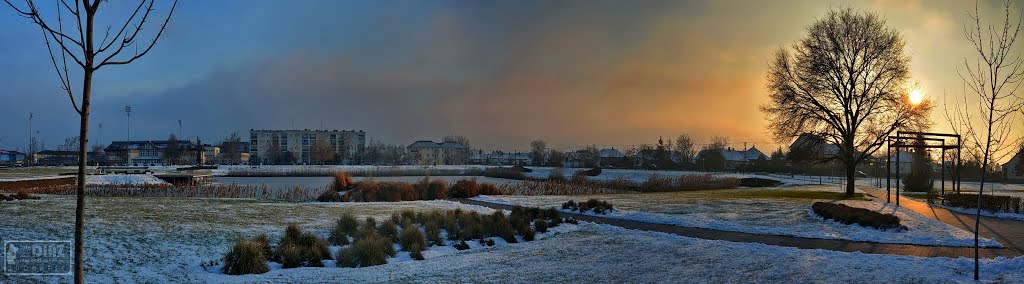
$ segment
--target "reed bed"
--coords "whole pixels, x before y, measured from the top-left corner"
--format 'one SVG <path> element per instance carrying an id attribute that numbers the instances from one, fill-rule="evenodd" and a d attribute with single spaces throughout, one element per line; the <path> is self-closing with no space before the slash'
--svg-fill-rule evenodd
<path id="1" fill-rule="evenodd" d="M 382 177 L 405 176 L 480 176 L 484 174 L 484 170 L 477 168 L 458 169 L 442 168 L 419 168 L 397 167 L 379 167 L 375 168 L 355 169 L 345 171 L 350 177 Z M 331 167 L 287 168 L 277 168 L 270 167 L 266 168 L 256 168 L 234 169 L 227 172 L 224 176 L 233 177 L 331 177 L 338 173 L 338 169 Z"/>
<path id="2" fill-rule="evenodd" d="M 264 199 L 294 201 L 314 201 L 327 187 L 296 187 L 288 189 L 273 189 L 265 185 L 199 185 L 183 186 L 136 184 L 115 184 L 113 185 L 88 185 L 85 194 L 89 196 L 104 197 L 184 197 L 207 198 L 233 198 Z M 73 186 L 64 188 L 54 188 L 46 190 L 33 190 L 31 193 L 63 195 L 76 195 L 76 190 Z"/>
<path id="3" fill-rule="evenodd" d="M 501 191 L 507 195 L 520 195 L 527 196 L 550 195 L 578 195 L 601 194 L 614 194 L 637 193 L 632 191 L 612 189 L 596 186 L 596 183 L 580 183 L 571 181 L 545 180 L 524 180 L 520 182 L 511 182 L 503 184 L 498 187 Z"/>
<path id="4" fill-rule="evenodd" d="M 0 191 L 9 192 L 15 192 L 20 190 L 24 190 L 38 188 L 48 188 L 65 186 L 70 185 L 75 185 L 77 181 L 77 177 L 72 176 L 70 177 L 43 179 L 33 179 L 9 181 L 0 181 Z"/>

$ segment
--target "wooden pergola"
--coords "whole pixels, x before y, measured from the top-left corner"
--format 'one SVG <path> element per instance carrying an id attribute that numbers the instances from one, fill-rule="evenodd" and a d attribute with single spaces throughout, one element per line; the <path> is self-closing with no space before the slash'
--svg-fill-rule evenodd
<path id="1" fill-rule="evenodd" d="M 945 194 L 946 160 L 946 150 L 956 150 L 956 158 L 952 173 L 951 180 L 953 187 L 956 192 L 960 192 L 961 176 L 961 153 L 962 143 L 960 135 L 954 134 L 919 132 L 897 131 L 895 136 L 889 136 L 887 140 L 887 154 L 886 175 L 887 203 L 891 203 L 891 182 L 892 150 L 896 148 L 896 201 L 896 205 L 899 206 L 900 187 L 900 159 L 899 150 L 905 148 L 924 149 L 941 149 L 941 195 L 943 198 Z M 956 139 L 955 143 L 947 143 L 947 140 Z"/>

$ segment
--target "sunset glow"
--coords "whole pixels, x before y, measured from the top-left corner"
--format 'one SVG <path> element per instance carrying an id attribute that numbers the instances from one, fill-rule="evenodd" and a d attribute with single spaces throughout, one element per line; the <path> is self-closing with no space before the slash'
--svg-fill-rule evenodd
<path id="1" fill-rule="evenodd" d="M 924 92 L 920 89 L 913 89 L 909 94 L 909 100 L 912 104 L 917 105 L 921 103 L 924 99 L 925 96 Z"/>

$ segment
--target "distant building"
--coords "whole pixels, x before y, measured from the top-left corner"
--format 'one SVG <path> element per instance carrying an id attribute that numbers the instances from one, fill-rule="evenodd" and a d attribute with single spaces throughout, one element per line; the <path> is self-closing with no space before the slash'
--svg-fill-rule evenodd
<path id="1" fill-rule="evenodd" d="M 311 149 L 317 139 L 325 139 L 335 151 L 335 158 L 342 163 L 355 163 L 366 148 L 366 135 L 364 131 L 314 130 L 261 130 L 251 129 L 248 145 L 249 158 L 251 163 L 281 164 L 289 164 L 293 163 L 304 164 L 313 163 L 315 159 L 311 158 Z"/>
<path id="2" fill-rule="evenodd" d="M 600 166 L 618 164 L 625 158 L 625 154 L 613 148 L 605 148 L 598 151 L 596 159 L 597 165 Z"/>
<path id="3" fill-rule="evenodd" d="M 448 142 L 436 143 L 432 141 L 421 140 L 410 144 L 407 148 L 411 162 L 418 165 L 452 165 L 467 164 L 469 161 L 469 150 L 468 146 L 454 142 Z"/>
<path id="4" fill-rule="evenodd" d="M 801 135 L 793 141 L 789 148 L 789 153 L 788 160 L 795 162 L 807 162 L 815 164 L 833 160 L 839 153 L 839 146 L 834 144 L 828 143 L 825 139 L 813 134 L 806 133 Z"/>
<path id="5" fill-rule="evenodd" d="M 199 150 L 202 148 L 196 142 L 185 140 L 178 140 L 174 157 L 167 157 L 168 151 L 167 149 L 170 144 L 168 140 L 142 140 L 138 141 L 114 141 L 104 149 L 108 164 L 135 165 L 158 165 L 181 164 L 198 164 L 202 163 L 206 160 L 205 153 Z M 176 160 L 172 161 L 167 158 Z"/>
<path id="6" fill-rule="evenodd" d="M 25 153 L 14 151 L 4 150 L 0 150 L 0 165 L 9 166 L 24 164 L 27 157 Z"/>
<path id="7" fill-rule="evenodd" d="M 510 153 L 499 151 L 493 151 L 490 153 L 485 153 L 481 152 L 476 152 L 470 155 L 469 159 L 469 163 L 473 164 L 488 165 L 496 165 L 500 166 L 505 165 L 520 165 L 524 166 L 532 164 L 532 159 L 528 153 L 517 153 L 519 152 Z"/>
<path id="8" fill-rule="evenodd" d="M 1002 168 L 1004 175 L 1004 179 L 1011 180 L 1024 181 L 1024 148 L 1023 148 L 1010 159 L 1007 163 L 1003 164 Z"/>
<path id="9" fill-rule="evenodd" d="M 736 150 L 731 148 L 718 150 L 701 150 L 697 155 L 697 159 L 701 160 L 715 152 L 719 152 L 724 161 L 724 169 L 729 170 L 733 170 L 739 168 L 739 167 L 748 165 L 757 160 L 765 160 L 769 158 L 755 147 L 750 148 L 745 150 Z"/>

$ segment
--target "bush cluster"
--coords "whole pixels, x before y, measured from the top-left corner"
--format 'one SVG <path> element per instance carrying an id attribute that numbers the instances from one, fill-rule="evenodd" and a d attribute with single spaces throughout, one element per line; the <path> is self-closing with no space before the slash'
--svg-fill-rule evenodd
<path id="1" fill-rule="evenodd" d="M 1024 210 L 1021 197 L 990 195 L 981 195 L 981 209 L 992 212 L 1004 212 L 1020 214 Z M 978 208 L 978 194 L 949 193 L 945 195 L 945 203 L 951 206 L 966 208 Z"/>
<path id="2" fill-rule="evenodd" d="M 581 202 L 577 203 L 572 200 L 570 200 L 562 204 L 562 209 L 577 211 L 581 213 L 592 211 L 597 214 L 605 214 L 608 212 L 614 211 L 613 205 L 605 201 L 600 200 L 596 199 L 590 199 L 585 202 Z"/>
<path id="3" fill-rule="evenodd" d="M 342 200 L 341 195 L 338 194 L 338 192 L 332 189 L 328 189 L 324 191 L 315 199 L 319 202 L 339 202 Z"/>
<path id="4" fill-rule="evenodd" d="M 872 227 L 883 230 L 894 229 L 906 229 L 906 227 L 902 226 L 898 217 L 891 214 L 885 214 L 866 209 L 847 206 L 842 204 L 827 202 L 816 202 L 811 206 L 814 213 L 826 219 L 833 220 L 847 225 L 856 224 L 866 227 Z"/>
<path id="5" fill-rule="evenodd" d="M 468 180 L 460 180 L 454 183 L 451 188 L 450 193 L 450 198 L 470 198 L 482 195 L 504 195 L 503 191 L 493 184 L 489 183 L 478 183 L 475 178 Z"/>
<path id="6" fill-rule="evenodd" d="M 291 224 L 286 228 L 284 236 L 279 242 L 274 255 L 274 259 L 278 262 L 282 264 L 283 268 L 308 267 L 323 267 L 322 260 L 330 260 L 332 257 L 329 250 L 327 241 L 320 238 L 310 233 L 305 233 L 295 224 Z"/>

